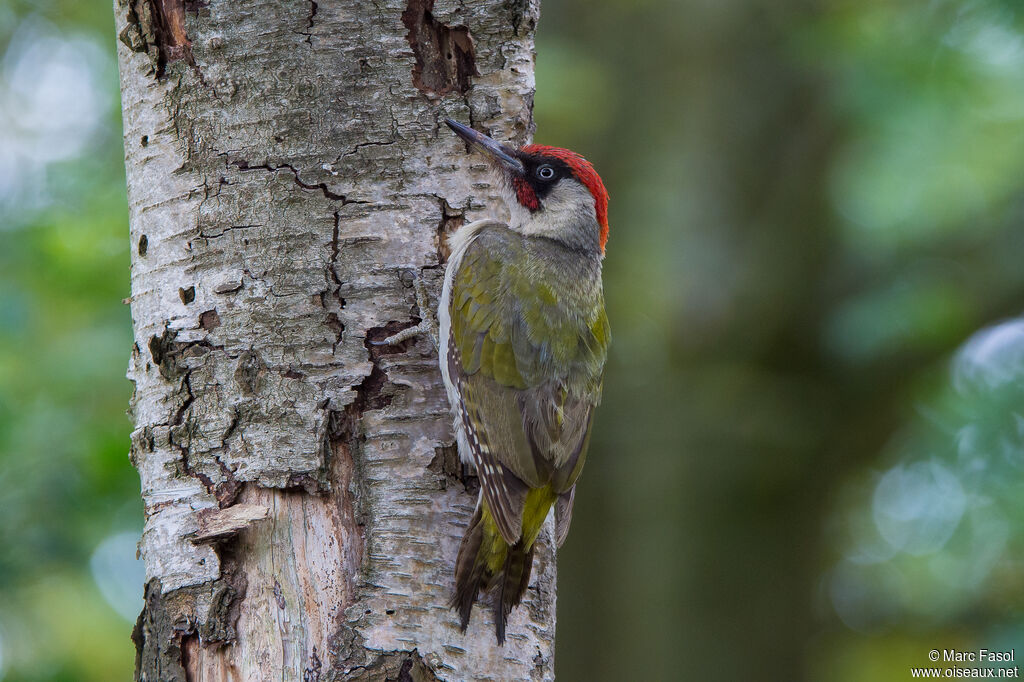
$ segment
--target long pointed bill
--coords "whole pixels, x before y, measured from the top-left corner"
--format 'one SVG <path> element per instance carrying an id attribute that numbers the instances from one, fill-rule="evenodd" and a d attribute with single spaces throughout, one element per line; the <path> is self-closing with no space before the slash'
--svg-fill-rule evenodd
<path id="1" fill-rule="evenodd" d="M 515 155 L 514 150 L 497 142 L 491 138 L 451 119 L 445 119 L 446 124 L 460 137 L 473 148 L 486 154 L 510 171 L 522 175 L 525 171 L 523 164 Z"/>

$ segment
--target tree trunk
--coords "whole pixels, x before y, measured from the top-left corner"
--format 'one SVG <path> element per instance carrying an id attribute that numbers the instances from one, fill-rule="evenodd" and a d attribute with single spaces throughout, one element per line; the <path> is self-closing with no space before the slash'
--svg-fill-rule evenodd
<path id="1" fill-rule="evenodd" d="M 384 349 L 369 343 L 417 322 L 413 280 L 421 277 L 435 292 L 443 272 L 445 233 L 501 204 L 485 170 L 439 122 L 447 115 L 519 144 L 530 136 L 533 87 L 533 36 L 539 0 L 338 2 L 116 0 L 133 257 L 130 299 L 136 341 L 128 373 L 134 385 L 132 459 L 140 475 L 147 522 L 139 549 L 147 564 L 146 603 L 135 630 L 138 680 L 549 679 L 553 676 L 555 567 L 549 528 L 541 543 L 525 606 L 513 612 L 507 646 L 496 647 L 490 613 L 478 608 L 465 636 L 447 606 L 458 542 L 475 504 L 474 481 L 460 470 L 433 346 L 427 338 Z"/>

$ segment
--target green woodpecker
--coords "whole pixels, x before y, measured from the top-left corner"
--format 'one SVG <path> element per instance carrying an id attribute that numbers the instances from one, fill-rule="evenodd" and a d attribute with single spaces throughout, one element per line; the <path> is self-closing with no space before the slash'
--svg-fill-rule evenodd
<path id="1" fill-rule="evenodd" d="M 458 610 L 464 632 L 479 593 L 492 594 L 498 643 L 504 643 L 508 614 L 522 599 L 529 583 L 535 543 L 552 505 L 555 509 L 557 545 L 563 544 L 569 528 L 576 482 L 584 464 L 595 409 L 600 400 L 610 332 L 603 299 L 602 264 L 608 232 L 607 212 L 608 194 L 593 166 L 580 155 L 564 149 L 533 144 L 515 150 L 450 119 L 446 123 L 474 150 L 484 153 L 497 173 L 511 217 L 508 225 L 486 219 L 462 226 L 449 240 L 451 250 L 438 311 L 440 367 L 453 413 L 459 453 L 478 472 L 481 488 L 476 509 L 458 550 L 452 606 Z"/>

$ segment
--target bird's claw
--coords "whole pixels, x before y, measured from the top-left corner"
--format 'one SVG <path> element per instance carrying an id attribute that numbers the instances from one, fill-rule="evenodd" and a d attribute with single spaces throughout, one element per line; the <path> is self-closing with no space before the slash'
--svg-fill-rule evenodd
<path id="1" fill-rule="evenodd" d="M 429 297 L 424 280 L 418 276 L 414 280 L 414 285 L 419 316 L 421 320 L 417 325 L 403 330 L 380 341 L 370 341 L 370 345 L 379 346 L 395 345 L 413 337 L 425 334 L 429 337 L 436 349 L 439 344 L 438 339 L 439 335 L 438 324 L 434 311 L 430 308 Z"/>

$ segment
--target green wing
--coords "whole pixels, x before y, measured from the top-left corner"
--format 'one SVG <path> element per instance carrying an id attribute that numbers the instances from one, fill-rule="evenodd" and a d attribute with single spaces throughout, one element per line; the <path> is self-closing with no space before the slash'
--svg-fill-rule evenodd
<path id="1" fill-rule="evenodd" d="M 600 398 L 602 375 L 610 337 L 601 288 L 599 264 L 579 263 L 580 259 L 549 240 L 529 240 L 501 225 L 484 228 L 466 250 L 453 277 L 451 295 L 451 328 L 447 361 L 450 376 L 458 388 L 463 427 L 480 478 L 484 497 L 505 541 L 513 544 L 520 536 L 525 495 L 529 489 L 550 486 L 558 496 L 559 535 L 562 539 L 571 513 L 572 489 L 584 463 L 593 412 Z"/>

